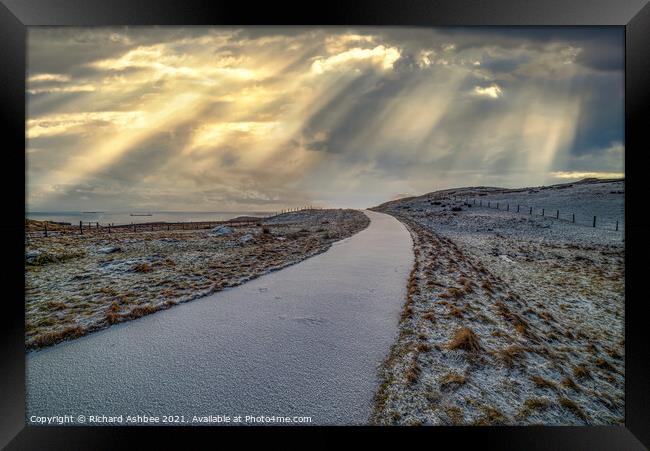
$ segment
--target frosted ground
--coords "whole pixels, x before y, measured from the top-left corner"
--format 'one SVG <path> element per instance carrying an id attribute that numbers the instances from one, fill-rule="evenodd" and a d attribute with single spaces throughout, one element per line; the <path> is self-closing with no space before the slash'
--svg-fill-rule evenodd
<path id="1" fill-rule="evenodd" d="M 371 222 L 364 230 L 332 244 L 328 251 L 281 270 L 270 273 L 241 285 L 65 343 L 28 353 L 26 357 L 26 417 L 59 415 L 61 413 L 114 416 L 142 414 L 161 417 L 169 412 L 184 417 L 185 424 L 206 425 L 211 423 L 191 423 L 193 416 L 229 415 L 233 424 L 290 424 L 294 415 L 309 417 L 308 424 L 367 424 L 377 383 L 376 372 L 394 340 L 406 290 L 405 283 L 413 263 L 412 244 L 407 230 L 394 217 L 368 211 Z M 244 416 L 286 417 L 290 420 L 272 423 L 249 422 Z"/>
<path id="2" fill-rule="evenodd" d="M 285 267 L 327 250 L 334 242 L 350 236 L 369 225 L 367 216 L 356 210 L 310 210 L 279 215 L 264 222 L 206 228 L 195 230 L 164 230 L 130 232 L 130 228 L 115 229 L 109 234 L 106 229 L 88 229 L 80 236 L 76 228 L 51 225 L 48 238 L 42 235 L 43 227 L 32 220 L 27 226 L 35 231 L 27 234 L 25 285 L 26 341 L 27 348 L 39 348 L 145 315 L 237 285 L 271 271 Z"/>
<path id="3" fill-rule="evenodd" d="M 620 424 L 624 418 L 624 233 L 613 231 L 617 218 L 622 230 L 624 181 L 601 183 L 588 182 L 518 190 L 471 188 L 444 191 L 383 204 L 375 209 L 392 214 L 405 224 L 413 236 L 416 261 L 409 283 L 407 303 L 402 313 L 399 338 L 381 370 L 382 383 L 376 398 L 374 422 L 393 424 Z M 576 214 L 576 224 L 554 218 L 557 209 Z M 516 213 L 516 204 L 534 206 L 534 214 Z M 541 207 L 551 211 L 552 217 L 541 217 Z M 604 219 L 591 228 L 591 216 Z M 486 207 L 488 200 L 493 208 L 498 201 L 500 210 Z M 457 195 L 470 202 L 452 199 Z"/>

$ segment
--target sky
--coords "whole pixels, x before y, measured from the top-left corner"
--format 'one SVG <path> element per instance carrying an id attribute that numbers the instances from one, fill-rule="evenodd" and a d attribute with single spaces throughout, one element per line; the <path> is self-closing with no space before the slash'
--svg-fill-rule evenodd
<path id="1" fill-rule="evenodd" d="M 448 188 L 468 186 L 518 187 L 575 181 L 586 177 L 623 177 L 624 168 L 624 36 L 622 27 L 463 28 L 131 27 L 93 28 L 29 27 L 28 36 L 26 152 L 27 172 L 27 208 L 31 211 L 164 211 L 273 211 L 302 206 L 366 208 L 393 199 Z"/>

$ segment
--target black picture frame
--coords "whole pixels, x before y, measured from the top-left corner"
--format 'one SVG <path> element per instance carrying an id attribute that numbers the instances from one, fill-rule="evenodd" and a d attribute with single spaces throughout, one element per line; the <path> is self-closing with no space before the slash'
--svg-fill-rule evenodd
<path id="1" fill-rule="evenodd" d="M 627 182 L 625 205 L 626 304 L 625 308 L 626 332 L 625 427 L 479 427 L 389 428 L 391 433 L 417 435 L 433 444 L 451 440 L 455 448 L 472 442 L 488 448 L 507 449 L 566 449 L 613 450 L 644 449 L 650 445 L 650 392 L 648 378 L 650 363 L 645 310 L 644 280 L 646 276 L 650 223 L 643 211 L 647 191 L 644 174 L 648 167 L 648 121 L 650 106 L 650 7 L 647 0 L 490 0 L 366 0 L 295 4 L 272 2 L 259 3 L 192 0 L 112 0 L 0 0 L 0 110 L 5 128 L 3 157 L 6 170 L 2 177 L 5 211 L 0 227 L 5 249 L 0 280 L 6 289 L 2 301 L 0 337 L 0 445 L 12 449 L 114 449 L 122 445 L 132 445 L 135 438 L 149 440 L 155 436 L 169 447 L 175 442 L 186 443 L 186 434 L 224 434 L 226 429 L 214 428 L 38 427 L 25 425 L 24 307 L 25 109 L 26 27 L 42 25 L 95 26 L 116 25 L 338 25 L 463 26 L 501 26 L 588 25 L 625 27 L 626 45 L 625 82 L 625 170 Z M 228 428 L 244 440 L 260 428 Z M 381 438 L 387 429 L 376 427 L 366 427 L 361 430 Z M 330 431 L 316 427 L 299 429 L 327 438 Z M 293 428 L 263 428 L 262 432 L 274 434 L 297 431 Z"/>

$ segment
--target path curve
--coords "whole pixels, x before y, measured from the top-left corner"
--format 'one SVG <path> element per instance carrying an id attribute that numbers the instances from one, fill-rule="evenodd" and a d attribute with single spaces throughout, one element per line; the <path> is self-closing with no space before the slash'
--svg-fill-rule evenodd
<path id="1" fill-rule="evenodd" d="M 34 415 L 174 415 L 183 415 L 188 422 L 193 416 L 252 415 L 312 416 L 312 424 L 362 424 L 367 422 L 378 381 L 377 370 L 397 336 L 399 315 L 405 299 L 405 287 L 413 262 L 411 238 L 404 226 L 390 215 L 366 211 L 371 220 L 369 227 L 351 237 L 336 243 L 327 251 L 295 265 L 266 275 L 236 287 L 45 349 L 27 354 L 27 422 Z"/>

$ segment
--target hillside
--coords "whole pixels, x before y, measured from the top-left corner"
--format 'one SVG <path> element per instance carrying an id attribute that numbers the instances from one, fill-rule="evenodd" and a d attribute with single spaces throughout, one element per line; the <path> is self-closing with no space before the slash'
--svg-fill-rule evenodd
<path id="1" fill-rule="evenodd" d="M 381 424 L 614 424 L 623 422 L 624 344 L 624 181 L 585 180 L 575 183 L 520 189 L 473 187 L 446 190 L 388 202 L 372 209 L 398 217 L 412 234 L 416 261 L 408 286 L 408 297 L 402 314 L 399 337 L 381 371 L 382 385 L 377 394 L 374 421 Z"/>

